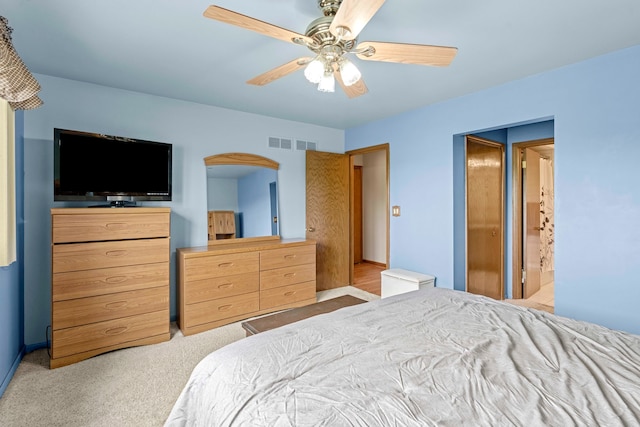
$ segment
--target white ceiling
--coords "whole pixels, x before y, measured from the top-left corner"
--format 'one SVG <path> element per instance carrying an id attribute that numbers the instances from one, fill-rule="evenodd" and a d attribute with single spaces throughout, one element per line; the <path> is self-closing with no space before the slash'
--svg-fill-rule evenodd
<path id="1" fill-rule="evenodd" d="M 310 52 L 306 48 L 205 18 L 201 15 L 210 3 L 304 34 L 308 23 L 321 15 L 314 0 L 3 0 L 1 14 L 10 20 L 15 48 L 32 72 L 147 93 L 335 128 L 344 129 L 569 64 L 640 43 L 640 2 L 636 0 L 388 0 L 359 35 L 359 41 L 379 41 L 456 46 L 459 50 L 452 64 L 445 68 L 355 60 L 363 75 L 370 93 L 351 100 L 337 86 L 335 94 L 320 93 L 299 71 L 262 87 L 245 84 L 246 80 Z"/>

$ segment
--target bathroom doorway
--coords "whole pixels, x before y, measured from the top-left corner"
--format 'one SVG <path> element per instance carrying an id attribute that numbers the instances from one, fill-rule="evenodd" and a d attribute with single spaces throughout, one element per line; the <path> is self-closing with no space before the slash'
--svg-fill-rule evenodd
<path id="1" fill-rule="evenodd" d="M 554 138 L 543 139 L 513 144 L 513 216 L 513 298 L 526 300 L 531 303 L 544 305 L 552 308 L 554 304 L 554 248 L 555 232 L 554 209 Z"/>

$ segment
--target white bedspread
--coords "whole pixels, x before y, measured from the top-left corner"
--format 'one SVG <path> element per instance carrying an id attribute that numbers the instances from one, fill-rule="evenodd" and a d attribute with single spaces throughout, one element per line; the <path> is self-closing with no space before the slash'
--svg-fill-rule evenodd
<path id="1" fill-rule="evenodd" d="M 212 353 L 199 363 L 170 414 L 166 425 L 233 426 L 634 426 L 640 425 L 640 337 L 457 291 L 434 288 L 422 290 L 339 310 L 241 340 Z"/>

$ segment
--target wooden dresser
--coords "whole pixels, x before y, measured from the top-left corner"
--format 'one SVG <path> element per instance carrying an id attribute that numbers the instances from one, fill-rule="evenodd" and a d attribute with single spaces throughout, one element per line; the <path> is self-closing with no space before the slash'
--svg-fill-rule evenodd
<path id="1" fill-rule="evenodd" d="M 170 256 L 170 208 L 51 208 L 52 240 L 52 320 L 50 369 L 77 362 L 111 350 L 166 341 L 170 338 L 169 284 Z"/>
<path id="2" fill-rule="evenodd" d="M 205 247 L 177 249 L 178 289 L 178 323 L 185 336 L 255 316 L 288 308 L 304 306 L 316 302 L 316 241 L 302 239 L 263 240 L 238 241 L 231 243 L 221 243 Z"/>

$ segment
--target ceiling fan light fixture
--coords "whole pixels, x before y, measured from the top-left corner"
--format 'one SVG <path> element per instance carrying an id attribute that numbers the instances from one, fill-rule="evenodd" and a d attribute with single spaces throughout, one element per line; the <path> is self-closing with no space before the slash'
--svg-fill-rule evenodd
<path id="1" fill-rule="evenodd" d="M 335 78 L 332 71 L 326 69 L 323 76 L 318 85 L 318 91 L 325 92 L 329 92 L 331 93 L 335 91 Z"/>
<path id="2" fill-rule="evenodd" d="M 358 69 L 352 62 L 345 58 L 342 58 L 340 62 L 340 74 L 342 78 L 343 82 L 345 86 L 350 86 L 357 82 L 361 77 L 361 73 Z"/>
<path id="3" fill-rule="evenodd" d="M 304 74 L 308 81 L 312 83 L 316 84 L 320 83 L 323 77 L 325 69 L 325 65 L 320 59 L 316 58 L 307 65 L 304 71 Z"/>

